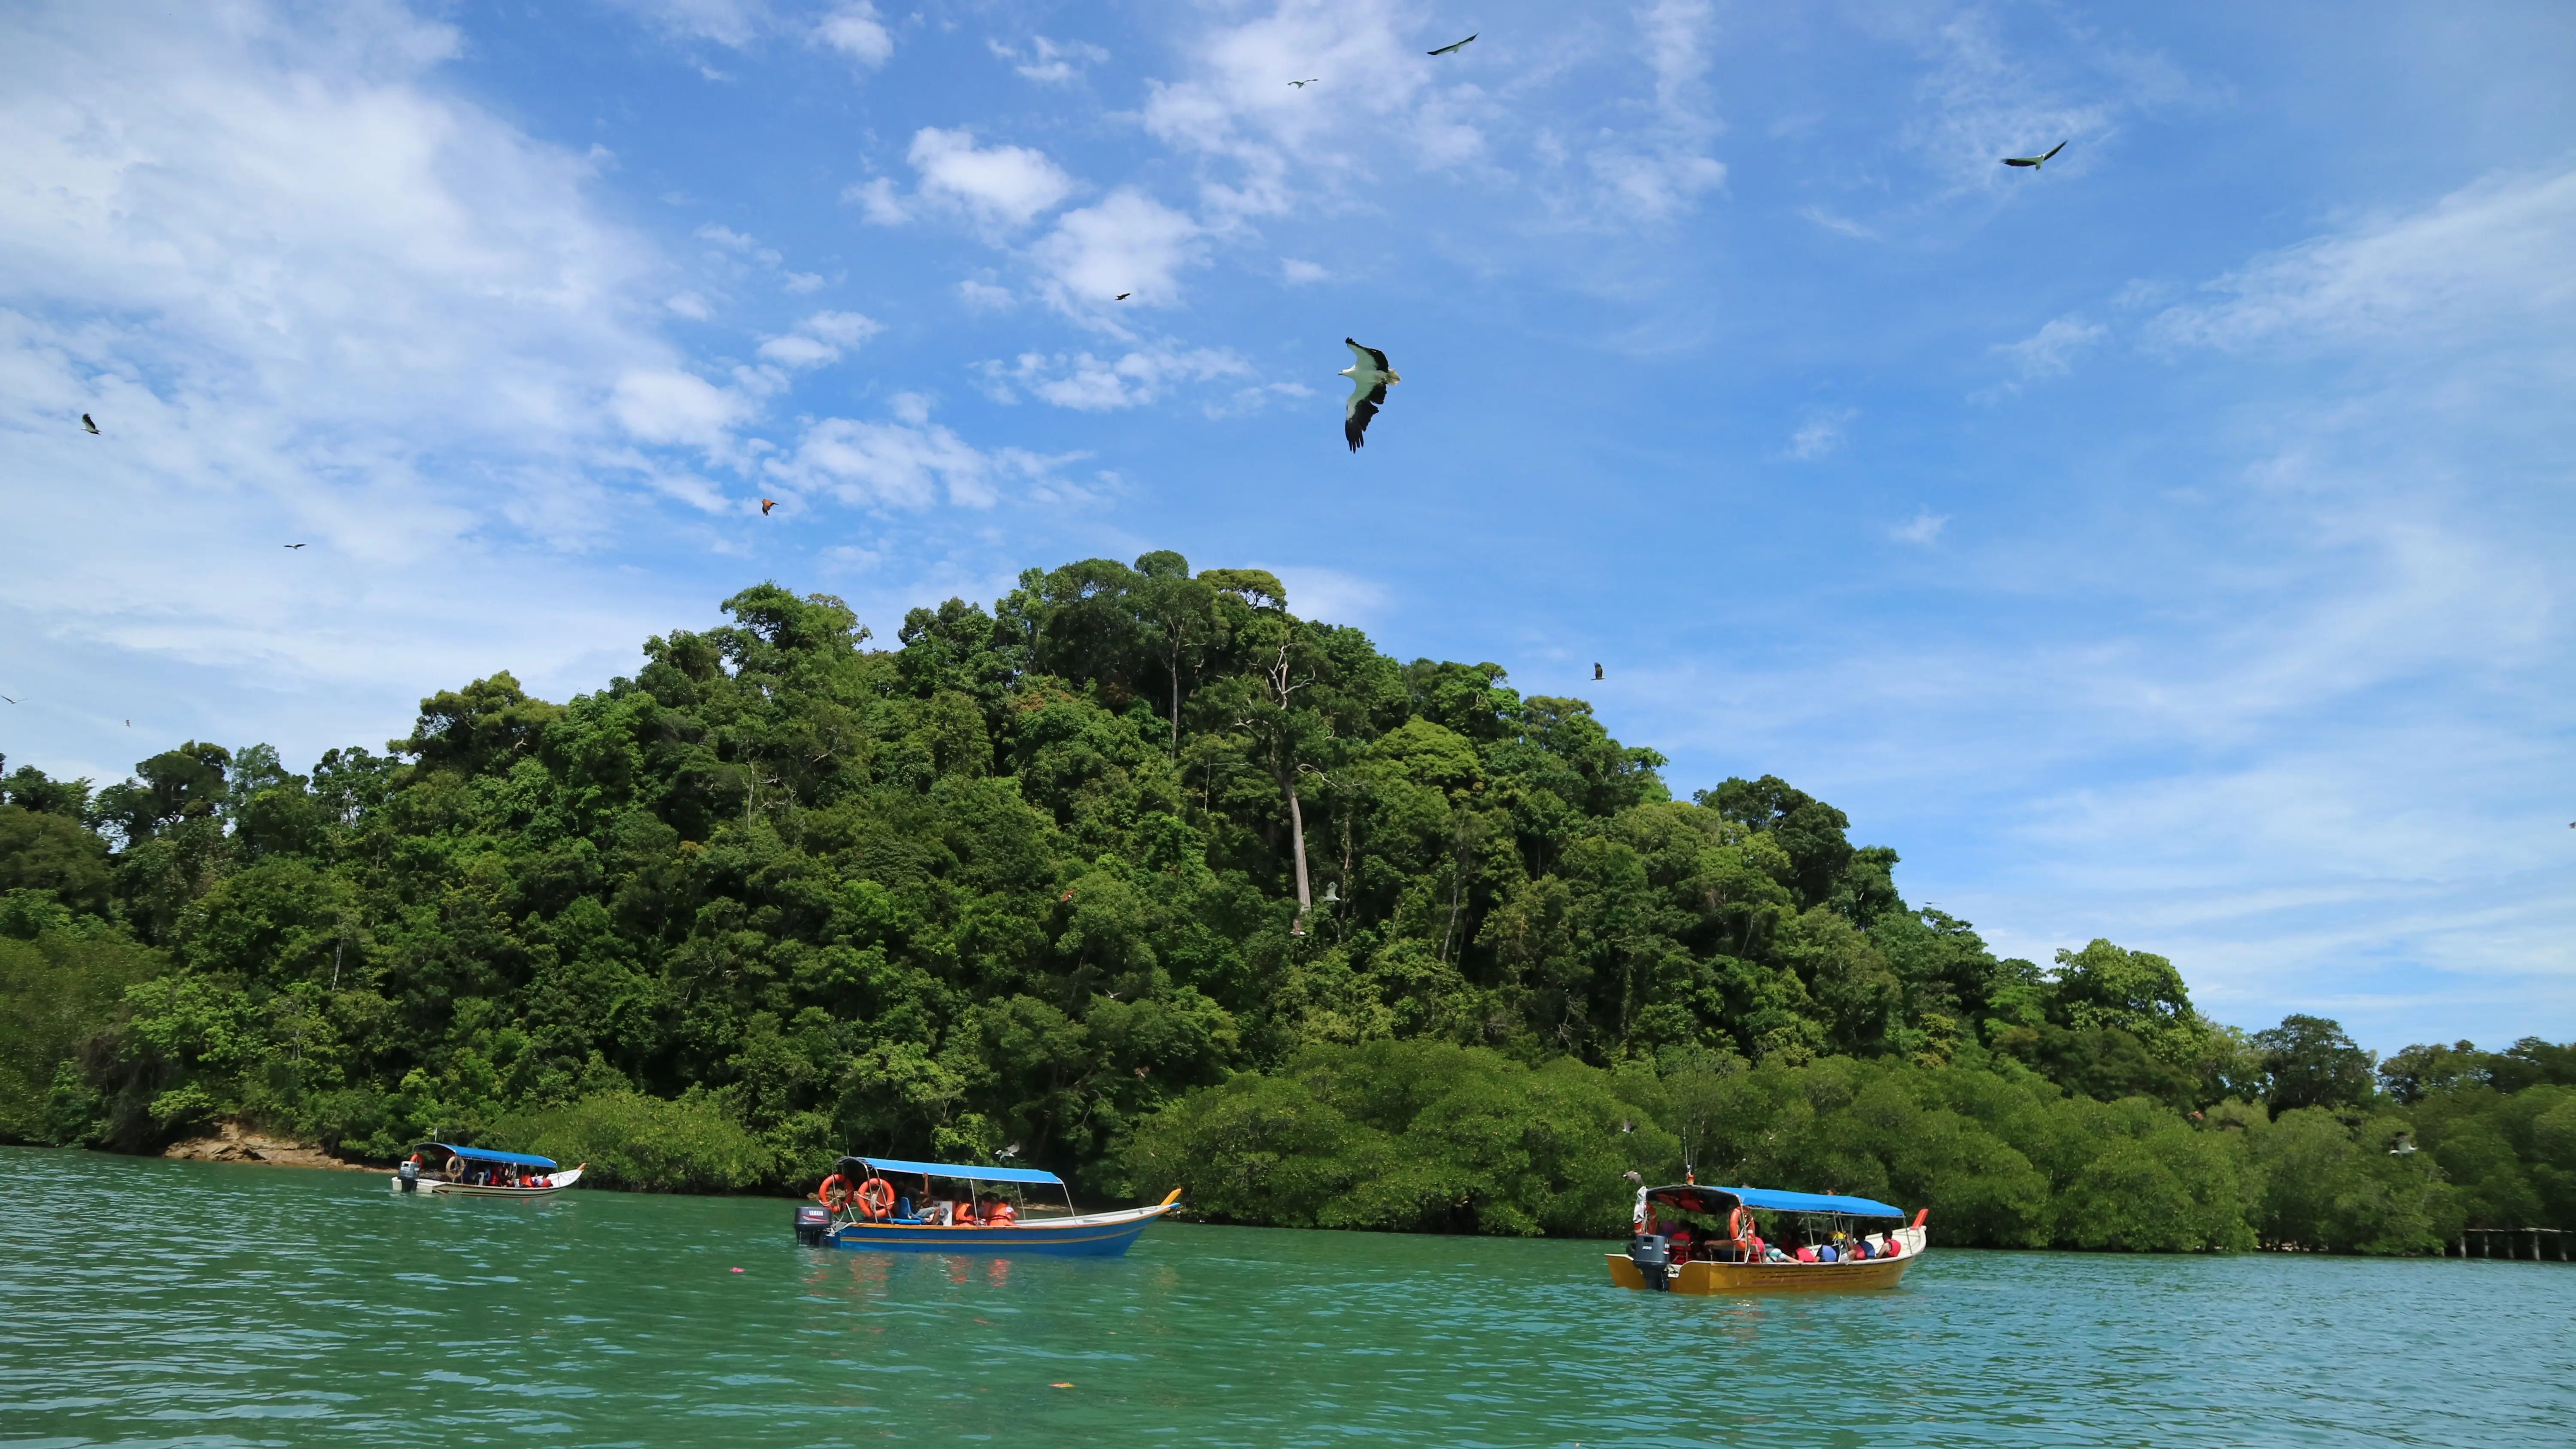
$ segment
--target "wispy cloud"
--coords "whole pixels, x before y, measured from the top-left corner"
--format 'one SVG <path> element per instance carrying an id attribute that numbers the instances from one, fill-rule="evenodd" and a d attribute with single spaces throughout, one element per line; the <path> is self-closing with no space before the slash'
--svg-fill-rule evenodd
<path id="1" fill-rule="evenodd" d="M 1799 461 L 1810 461 L 1830 455 L 1841 447 L 1851 424 L 1859 414 L 1850 407 L 1812 411 L 1792 434 L 1786 456 Z"/>
<path id="2" fill-rule="evenodd" d="M 1022 390 L 1054 406 L 1093 412 L 1122 410 L 1153 403 L 1179 384 L 1250 375 L 1250 365 L 1228 350 L 1161 348 L 1131 351 L 1115 358 L 1099 358 L 1086 351 L 1068 355 L 1024 353 L 1008 365 L 988 361 L 979 368 L 990 393 L 1007 402 Z"/>
<path id="3" fill-rule="evenodd" d="M 1932 513 L 1928 507 L 1919 507 L 1915 516 L 1910 521 L 1889 529 L 1890 537 L 1897 541 L 1924 547 L 1928 547 L 1938 541 L 1949 520 L 1949 516 Z"/>
<path id="4" fill-rule="evenodd" d="M 1078 41 L 1056 41 L 1044 36 L 1032 36 L 1025 49 L 994 40 L 987 43 L 995 55 L 1013 64 L 1016 72 L 1025 78 L 1045 84 L 1063 84 L 1078 78 L 1086 67 L 1111 60 L 1110 52 L 1096 45 Z"/>
<path id="5" fill-rule="evenodd" d="M 2453 193 L 2422 212 L 2390 218 L 2268 255 L 2208 285 L 2209 300 L 2172 307 L 2152 319 L 2146 335 L 2161 346 L 2243 347 L 2264 341 L 2350 342 L 2407 335 L 2426 341 L 2529 326 L 2560 327 L 2576 297 L 2576 169 L 2551 175 L 2493 178 Z"/>

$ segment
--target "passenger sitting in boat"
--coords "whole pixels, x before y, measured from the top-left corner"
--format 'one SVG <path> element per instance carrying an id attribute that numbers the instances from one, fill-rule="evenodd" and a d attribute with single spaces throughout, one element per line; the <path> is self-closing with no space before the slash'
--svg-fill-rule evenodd
<path id="1" fill-rule="evenodd" d="M 1865 1261 L 1873 1256 L 1868 1243 L 1866 1239 L 1855 1239 L 1850 1246 L 1848 1257 L 1853 1260 L 1860 1261 Z"/>
<path id="2" fill-rule="evenodd" d="M 1772 1263 L 1783 1263 L 1795 1261 L 1793 1257 L 1774 1244 L 1766 1248 L 1764 1255 L 1764 1261 Z"/>
<path id="3" fill-rule="evenodd" d="M 974 1201 L 970 1198 L 958 1200 L 950 1209 L 950 1221 L 952 1226 L 977 1226 L 978 1222 Z"/>
<path id="4" fill-rule="evenodd" d="M 1833 1263 L 1840 1260 L 1840 1250 L 1830 1242 L 1823 1245 L 1818 1249 L 1817 1258 L 1820 1263 Z"/>
<path id="5" fill-rule="evenodd" d="M 995 1194 L 986 1197 L 987 1208 L 983 1216 L 985 1226 L 998 1227 L 1015 1226 L 1016 1210 L 1008 1201 Z"/>
<path id="6" fill-rule="evenodd" d="M 1820 1261 L 1817 1250 L 1813 1245 L 1802 1245 L 1795 1253 L 1796 1261 L 1807 1263 L 1815 1263 Z"/>

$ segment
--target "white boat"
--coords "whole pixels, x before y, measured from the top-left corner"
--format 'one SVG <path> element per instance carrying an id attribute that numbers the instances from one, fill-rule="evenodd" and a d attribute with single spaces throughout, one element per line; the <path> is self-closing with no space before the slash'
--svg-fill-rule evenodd
<path id="1" fill-rule="evenodd" d="M 446 1152 L 447 1156 L 434 1172 L 425 1167 L 419 1151 L 397 1169 L 389 1184 L 395 1193 L 418 1192 L 443 1195 L 530 1199 L 548 1197 L 579 1182 L 587 1163 L 563 1170 L 552 1159 L 491 1149 L 432 1142 L 422 1150 Z"/>

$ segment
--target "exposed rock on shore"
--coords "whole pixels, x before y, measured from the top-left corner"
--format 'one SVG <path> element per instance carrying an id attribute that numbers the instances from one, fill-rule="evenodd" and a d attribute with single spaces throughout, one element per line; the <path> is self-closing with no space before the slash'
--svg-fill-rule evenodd
<path id="1" fill-rule="evenodd" d="M 383 1170 L 337 1159 L 312 1144 L 244 1131 L 237 1123 L 219 1123 L 217 1135 L 174 1143 L 161 1154 L 170 1159 L 259 1164 L 360 1171 Z"/>

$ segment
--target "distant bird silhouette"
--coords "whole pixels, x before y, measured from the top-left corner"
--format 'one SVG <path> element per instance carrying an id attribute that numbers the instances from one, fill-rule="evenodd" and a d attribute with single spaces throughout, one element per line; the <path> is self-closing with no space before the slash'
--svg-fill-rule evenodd
<path id="1" fill-rule="evenodd" d="M 1311 78 L 1303 80 L 1293 80 L 1287 83 L 1294 88 L 1302 88 L 1307 85 L 1316 83 L 1320 78 Z"/>
<path id="2" fill-rule="evenodd" d="M 131 720 L 127 718 L 124 722 L 125 727 L 131 728 Z"/>
<path id="3" fill-rule="evenodd" d="M 4 695 L 0 695 L 0 700 L 3 700 L 12 705 L 19 702 L 15 699 Z"/>
<path id="4" fill-rule="evenodd" d="M 1451 54 L 1462 51 L 1466 46 L 1478 37 L 1475 33 L 1458 42 L 1426 53 L 1431 56 L 1437 56 Z"/>
<path id="5" fill-rule="evenodd" d="M 1603 666 L 1596 662 L 1594 666 L 1594 678 L 1597 682 L 1603 679 Z"/>
<path id="6" fill-rule="evenodd" d="M 293 550 L 300 549 L 307 546 L 305 543 L 300 542 L 283 545 L 284 549 Z"/>
<path id="7" fill-rule="evenodd" d="M 776 500 L 764 498 L 760 500 L 762 515 L 767 516 L 775 506 Z"/>
<path id="8" fill-rule="evenodd" d="M 93 435 L 98 435 L 100 430 L 89 414 L 85 413 L 80 417 L 86 431 Z"/>
<path id="9" fill-rule="evenodd" d="M 2037 156 L 2016 158 L 2003 158 L 2002 163 L 2008 166 L 2037 169 L 2043 166 L 2045 161 L 2054 158 L 2068 142 L 2062 141 L 2046 152 Z"/>
<path id="10" fill-rule="evenodd" d="M 1116 295 L 1114 300 L 1123 301 L 1127 300 L 1132 296 L 1132 292 L 1123 292 Z"/>
<path id="11" fill-rule="evenodd" d="M 1059 897 L 1059 903 L 1064 903 L 1071 902 L 1075 897 L 1075 890 L 1069 889 Z"/>

